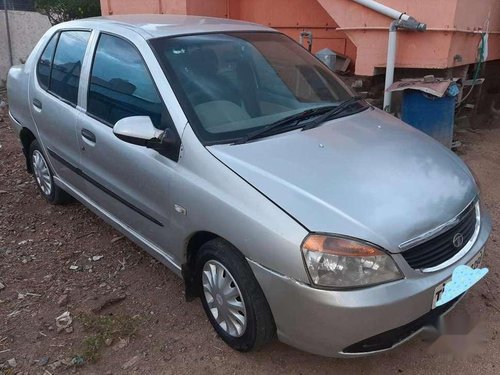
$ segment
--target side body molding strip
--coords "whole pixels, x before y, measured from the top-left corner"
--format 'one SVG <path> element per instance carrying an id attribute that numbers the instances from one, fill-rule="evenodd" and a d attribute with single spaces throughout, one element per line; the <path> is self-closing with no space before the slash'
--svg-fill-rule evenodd
<path id="1" fill-rule="evenodd" d="M 157 225 L 163 227 L 164 225 L 158 220 L 153 217 L 134 205 L 124 199 L 83 172 L 83 171 L 67 161 L 59 155 L 49 148 L 48 151 L 49 155 L 62 164 L 98 188 L 113 198 L 125 205 L 139 214 Z"/>

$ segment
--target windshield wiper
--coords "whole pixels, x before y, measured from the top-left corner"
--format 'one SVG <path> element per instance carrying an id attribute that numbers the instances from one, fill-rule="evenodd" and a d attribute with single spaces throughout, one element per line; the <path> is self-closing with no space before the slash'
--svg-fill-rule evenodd
<path id="1" fill-rule="evenodd" d="M 252 140 L 263 137 L 269 135 L 273 135 L 278 133 L 287 131 L 292 130 L 298 127 L 301 122 L 310 118 L 316 116 L 326 113 L 328 113 L 334 109 L 338 106 L 324 106 L 322 107 L 308 109 L 293 115 L 284 118 L 248 134 L 235 142 L 233 144 L 239 144 L 246 143 Z"/>
<path id="2" fill-rule="evenodd" d="M 326 121 L 332 119 L 341 114 L 353 104 L 357 102 L 363 98 L 356 96 L 342 102 L 337 106 L 322 115 L 303 127 L 302 130 L 308 130 L 316 127 L 320 125 Z"/>

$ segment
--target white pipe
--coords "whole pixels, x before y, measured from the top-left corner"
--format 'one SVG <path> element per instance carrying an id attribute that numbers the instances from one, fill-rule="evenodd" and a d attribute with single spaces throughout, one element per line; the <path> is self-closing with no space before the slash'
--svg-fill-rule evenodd
<path id="1" fill-rule="evenodd" d="M 384 95 L 383 108 L 385 112 L 391 112 L 392 92 L 387 92 L 387 89 L 393 84 L 397 46 L 397 21 L 393 21 L 390 26 L 388 40 L 388 47 L 387 56 L 386 71 L 384 91 Z"/>
<path id="2" fill-rule="evenodd" d="M 407 20 L 409 16 L 403 12 L 396 10 L 385 5 L 379 3 L 373 0 L 352 0 L 359 4 L 369 8 L 379 13 L 387 16 L 395 20 L 400 20 L 398 19 Z"/>
<path id="3" fill-rule="evenodd" d="M 403 28 L 415 31 L 426 31 L 426 24 L 421 23 L 412 17 L 406 14 L 372 0 L 352 0 L 355 2 L 393 19 L 389 29 L 388 47 L 386 69 L 385 85 L 384 96 L 383 109 L 389 113 L 391 110 L 392 93 L 386 91 L 392 84 L 394 80 L 394 74 L 397 43 L 397 32 L 398 28 Z"/>

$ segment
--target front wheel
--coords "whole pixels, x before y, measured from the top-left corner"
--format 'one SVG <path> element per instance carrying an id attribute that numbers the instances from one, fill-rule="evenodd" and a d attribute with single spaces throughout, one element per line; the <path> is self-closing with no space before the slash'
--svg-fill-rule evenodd
<path id="1" fill-rule="evenodd" d="M 222 239 L 216 239 L 208 242 L 201 247 L 197 261 L 197 282 L 201 292 L 201 298 L 204 309 L 211 323 L 218 334 L 229 346 L 240 351 L 249 351 L 270 341 L 275 335 L 275 324 L 267 301 L 244 256 L 234 247 Z"/>

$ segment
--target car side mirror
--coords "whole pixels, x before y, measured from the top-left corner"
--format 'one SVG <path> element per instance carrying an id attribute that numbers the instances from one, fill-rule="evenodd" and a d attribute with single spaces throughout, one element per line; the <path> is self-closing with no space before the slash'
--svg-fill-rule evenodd
<path id="1" fill-rule="evenodd" d="M 117 121 L 113 128 L 113 133 L 120 139 L 129 143 L 142 146 L 153 149 L 165 156 L 175 161 L 178 161 L 180 148 L 180 140 L 176 132 L 169 128 L 163 131 L 155 128 L 151 120 L 148 116 L 131 116 Z"/>
<path id="2" fill-rule="evenodd" d="M 159 140 L 164 132 L 155 128 L 149 116 L 132 116 L 117 121 L 113 128 L 113 133 L 120 139 L 126 142 L 147 147 L 149 141 Z"/>

